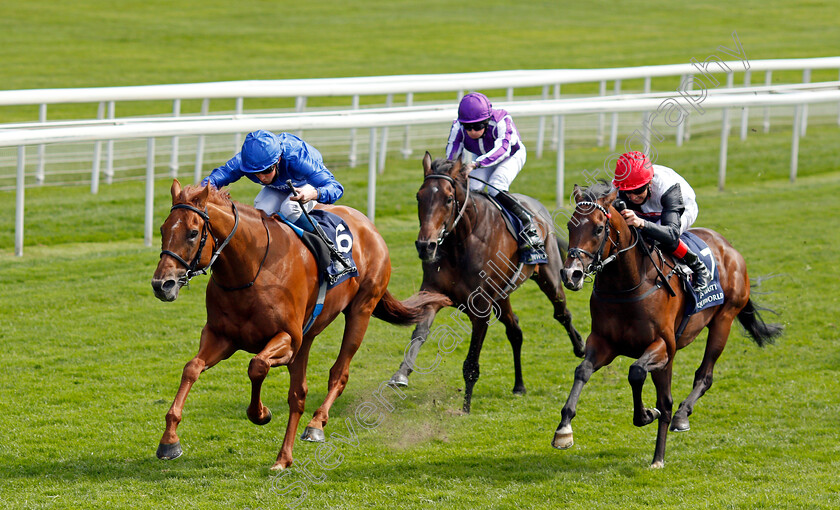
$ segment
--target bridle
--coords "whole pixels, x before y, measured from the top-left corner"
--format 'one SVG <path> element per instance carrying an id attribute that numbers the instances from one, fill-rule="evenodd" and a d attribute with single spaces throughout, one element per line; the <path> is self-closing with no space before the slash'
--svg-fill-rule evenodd
<path id="1" fill-rule="evenodd" d="M 621 254 L 635 247 L 639 240 L 639 235 L 635 233 L 633 243 L 626 248 L 619 250 L 608 257 L 602 260 L 603 252 L 608 238 L 615 248 L 618 248 L 618 244 L 610 238 L 610 225 L 611 213 L 604 207 L 596 202 L 588 201 L 581 201 L 576 203 L 575 211 L 582 206 L 588 206 L 599 210 L 606 216 L 607 220 L 605 224 L 604 234 L 595 253 L 590 252 L 576 247 L 569 247 L 567 258 L 573 259 L 577 259 L 583 263 L 580 255 L 585 255 L 591 259 L 590 263 L 584 267 L 584 272 L 586 276 L 590 276 L 603 270 L 605 266 L 612 262 Z"/>
<path id="2" fill-rule="evenodd" d="M 236 232 L 239 222 L 239 215 L 235 205 L 232 201 L 231 203 L 235 220 L 234 226 L 230 233 L 220 245 L 218 239 L 212 232 L 211 222 L 206 210 L 202 210 L 189 204 L 174 204 L 170 210 L 170 213 L 177 209 L 186 209 L 194 212 L 200 216 L 204 221 L 202 229 L 202 236 L 200 241 L 198 250 L 193 260 L 189 263 L 179 255 L 169 250 L 161 250 L 161 256 L 168 255 L 172 257 L 185 267 L 187 268 L 186 273 L 178 280 L 181 285 L 188 285 L 190 280 L 196 276 L 206 274 Z M 214 244 L 217 247 L 212 256 L 208 264 L 202 268 L 197 269 L 208 235 L 212 235 Z"/>
<path id="3" fill-rule="evenodd" d="M 446 221 L 444 222 L 438 235 L 437 244 L 439 247 L 447 236 L 454 231 L 458 223 L 461 219 L 467 207 L 469 201 L 470 191 L 469 184 L 466 188 L 466 196 L 463 204 L 452 222 L 451 226 L 448 230 L 446 227 Z M 439 174 L 432 174 L 425 176 L 424 181 L 435 178 L 443 179 L 448 181 L 452 184 L 453 188 L 457 191 L 457 184 L 453 178 L 447 175 Z M 458 208 L 458 202 L 457 193 L 453 195 L 455 201 L 456 209 Z M 453 209 L 450 218 L 455 214 L 455 209 Z"/>

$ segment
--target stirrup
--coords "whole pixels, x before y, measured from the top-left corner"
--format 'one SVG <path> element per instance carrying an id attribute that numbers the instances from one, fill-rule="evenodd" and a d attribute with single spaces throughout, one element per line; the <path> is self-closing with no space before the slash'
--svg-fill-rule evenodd
<path id="1" fill-rule="evenodd" d="M 527 248 L 535 250 L 540 250 L 544 248 L 544 242 L 539 236 L 539 234 L 533 223 L 528 223 L 523 229 L 519 235 L 519 244 L 520 248 Z"/>

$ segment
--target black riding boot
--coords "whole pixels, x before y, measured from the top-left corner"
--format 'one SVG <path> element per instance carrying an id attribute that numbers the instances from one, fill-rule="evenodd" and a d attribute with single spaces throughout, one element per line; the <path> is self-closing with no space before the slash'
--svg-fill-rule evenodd
<path id="1" fill-rule="evenodd" d="M 696 254 L 689 249 L 682 258 L 682 261 L 685 262 L 694 274 L 693 288 L 698 292 L 705 288 L 711 281 L 712 277 L 705 265 Z"/>
<path id="2" fill-rule="evenodd" d="M 544 247 L 544 243 L 540 237 L 535 225 L 532 221 L 531 215 L 512 194 L 505 191 L 500 191 L 494 198 L 498 201 L 521 220 L 524 228 L 520 234 L 519 245 L 520 249 L 529 249 L 540 250 Z"/>

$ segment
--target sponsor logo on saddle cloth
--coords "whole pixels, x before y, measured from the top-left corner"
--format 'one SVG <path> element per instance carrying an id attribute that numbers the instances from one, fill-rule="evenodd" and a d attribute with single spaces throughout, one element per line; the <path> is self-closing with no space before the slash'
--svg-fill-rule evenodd
<path id="1" fill-rule="evenodd" d="M 308 213 L 310 217 L 320 225 L 327 238 L 336 248 L 339 253 L 345 257 L 350 264 L 349 268 L 337 266 L 336 261 L 331 260 L 328 250 L 315 250 L 311 244 L 304 239 L 304 243 L 316 257 L 319 267 L 329 264 L 319 276 L 319 281 L 326 279 L 328 289 L 332 288 L 352 277 L 358 276 L 357 267 L 353 259 L 352 250 L 354 239 L 353 235 L 345 221 L 336 214 L 322 210 L 315 209 Z M 305 236 L 322 245 L 316 234 L 305 232 L 295 225 L 283 219 L 303 240 Z"/>
<path id="2" fill-rule="evenodd" d="M 686 314 L 691 315 L 703 310 L 723 303 L 724 299 L 724 294 L 720 282 L 720 278 L 717 262 L 714 258 L 708 245 L 697 236 L 689 232 L 684 232 L 680 237 L 694 253 L 696 253 L 712 275 L 712 279 L 707 287 L 700 292 L 696 292 L 686 278 L 682 278 L 683 284 L 689 298 L 686 304 Z"/>

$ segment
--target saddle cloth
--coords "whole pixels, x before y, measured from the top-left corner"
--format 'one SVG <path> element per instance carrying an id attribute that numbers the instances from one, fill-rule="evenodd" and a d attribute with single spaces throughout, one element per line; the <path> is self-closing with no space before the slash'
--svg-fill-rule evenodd
<path id="1" fill-rule="evenodd" d="M 521 239 L 520 234 L 524 228 L 521 220 L 503 206 L 494 198 L 488 194 L 484 194 L 490 201 L 490 202 L 502 212 L 502 216 L 505 221 L 506 227 L 515 240 L 519 243 Z M 547 252 L 543 249 L 536 250 L 528 248 L 525 249 L 519 248 L 519 262 L 525 264 L 547 264 Z"/>
<path id="2" fill-rule="evenodd" d="M 308 213 L 310 217 L 320 225 L 326 236 L 338 250 L 350 263 L 350 268 L 336 267 L 336 261 L 332 260 L 329 249 L 317 234 L 308 232 L 295 225 L 279 215 L 277 215 L 282 221 L 291 227 L 313 254 L 316 260 L 320 282 L 326 281 L 328 289 L 332 288 L 352 277 L 358 276 L 358 271 L 352 255 L 352 248 L 354 240 L 352 233 L 343 219 L 336 214 L 319 209 L 315 209 Z"/>
<path id="3" fill-rule="evenodd" d="M 686 231 L 681 236 L 681 240 L 686 243 L 691 250 L 696 253 L 712 275 L 712 279 L 707 287 L 700 292 L 695 291 L 685 273 L 679 272 L 685 289 L 687 293 L 686 314 L 691 315 L 724 302 L 724 294 L 720 282 L 720 276 L 716 261 L 706 243 L 696 235 Z"/>

